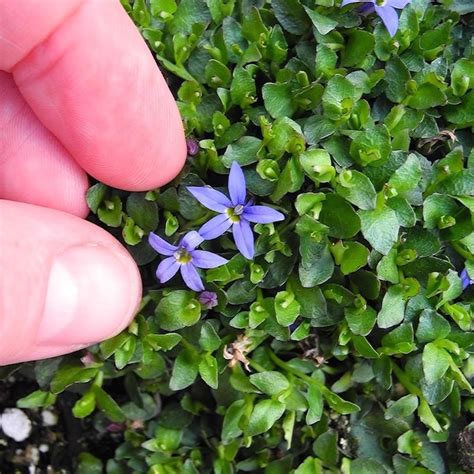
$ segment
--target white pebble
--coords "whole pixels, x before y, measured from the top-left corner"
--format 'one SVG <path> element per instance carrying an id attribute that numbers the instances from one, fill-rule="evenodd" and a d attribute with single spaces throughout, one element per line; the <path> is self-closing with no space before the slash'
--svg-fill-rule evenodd
<path id="1" fill-rule="evenodd" d="M 42 453 L 47 453 L 49 450 L 49 446 L 46 444 L 41 444 L 39 447 L 39 451 Z"/>
<path id="2" fill-rule="evenodd" d="M 4 411 L 2 415 L 0 415 L 0 426 L 5 435 L 19 442 L 23 441 L 29 437 L 32 429 L 32 425 L 30 420 L 22 410 L 15 408 L 9 408 Z"/>
<path id="3" fill-rule="evenodd" d="M 43 426 L 53 426 L 57 424 L 58 418 L 56 414 L 49 410 L 43 410 L 41 414 Z"/>

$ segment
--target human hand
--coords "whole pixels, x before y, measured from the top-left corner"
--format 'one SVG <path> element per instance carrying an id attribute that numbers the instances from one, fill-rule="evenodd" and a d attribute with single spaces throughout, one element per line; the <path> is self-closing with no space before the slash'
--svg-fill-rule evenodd
<path id="1" fill-rule="evenodd" d="M 114 335 L 128 325 L 136 310 L 141 296 L 141 283 L 136 265 L 123 247 L 106 231 L 82 219 L 88 212 L 84 196 L 88 186 L 86 172 L 105 183 L 118 188 L 137 191 L 155 188 L 171 180 L 181 168 L 187 154 L 181 120 L 174 100 L 147 47 L 117 0 L 17 0 L 0 4 L 0 207 L 0 268 L 2 272 L 0 306 L 0 365 L 55 356 L 82 348 Z"/>

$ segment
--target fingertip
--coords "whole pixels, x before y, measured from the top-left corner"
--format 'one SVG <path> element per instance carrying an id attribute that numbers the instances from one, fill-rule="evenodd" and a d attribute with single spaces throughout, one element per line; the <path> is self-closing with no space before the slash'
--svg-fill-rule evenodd
<path id="1" fill-rule="evenodd" d="M 131 258 L 115 248 L 109 248 L 93 243 L 82 243 L 70 247 L 53 258 L 50 270 L 43 313 L 37 336 L 37 345 L 41 348 L 45 346 L 61 349 L 72 347 L 85 347 L 114 336 L 128 325 L 136 312 L 141 297 L 140 279 L 136 266 Z"/>

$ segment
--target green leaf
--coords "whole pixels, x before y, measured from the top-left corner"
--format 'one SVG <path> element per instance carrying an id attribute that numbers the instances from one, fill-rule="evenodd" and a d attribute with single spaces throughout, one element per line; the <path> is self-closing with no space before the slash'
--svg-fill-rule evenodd
<path id="1" fill-rule="evenodd" d="M 293 34 L 300 35 L 306 32 L 310 26 L 310 22 L 303 8 L 298 0 L 272 0 L 271 5 L 274 15 L 285 30 Z"/>
<path id="2" fill-rule="evenodd" d="M 101 222 L 111 227 L 119 227 L 122 221 L 122 202 L 118 195 L 112 195 L 109 199 L 105 199 L 97 210 L 97 214 Z"/>
<path id="3" fill-rule="evenodd" d="M 394 418 L 402 418 L 410 416 L 418 407 L 418 399 L 415 395 L 409 394 L 399 399 L 389 406 L 385 412 L 384 417 L 388 420 Z"/>
<path id="4" fill-rule="evenodd" d="M 355 170 L 343 170 L 339 176 L 339 183 L 336 187 L 336 192 L 342 197 L 359 208 L 365 210 L 371 210 L 375 209 L 376 203 L 376 191 L 370 179 L 365 175 Z"/>
<path id="5" fill-rule="evenodd" d="M 355 103 L 359 96 L 358 96 L 352 83 L 344 77 L 340 75 L 336 75 L 329 80 L 322 97 L 324 116 L 332 120 L 348 119 Z"/>
<path id="6" fill-rule="evenodd" d="M 432 342 L 425 345 L 422 358 L 423 362 L 423 370 L 427 383 L 434 383 L 443 377 L 450 365 L 451 359 L 450 355 L 443 349 L 437 346 L 435 342 Z"/>
<path id="7" fill-rule="evenodd" d="M 354 237 L 361 228 L 361 220 L 350 204 L 337 194 L 329 193 L 323 202 L 323 206 L 319 218 L 319 220 L 329 228 L 329 235 L 333 237 L 342 239 Z"/>
<path id="8" fill-rule="evenodd" d="M 377 317 L 377 323 L 380 328 L 388 328 L 396 325 L 403 321 L 405 309 L 405 302 L 403 297 L 404 293 L 403 287 L 400 284 L 389 287 L 382 301 L 382 307 Z"/>
<path id="9" fill-rule="evenodd" d="M 323 183 L 330 182 L 337 172 L 331 164 L 331 159 L 329 153 L 323 149 L 310 149 L 300 154 L 300 162 L 306 174 L 316 183 Z"/>
<path id="10" fill-rule="evenodd" d="M 96 406 L 96 399 L 95 394 L 93 390 L 89 390 L 78 400 L 76 402 L 72 408 L 73 415 L 77 418 L 84 418 L 90 415 L 95 410 Z"/>
<path id="11" fill-rule="evenodd" d="M 398 56 L 395 56 L 386 62 L 385 68 L 386 74 L 384 80 L 387 85 L 385 92 L 388 99 L 395 103 L 401 103 L 406 96 L 406 87 L 407 83 L 410 79 L 410 74 L 405 64 Z"/>
<path id="12" fill-rule="evenodd" d="M 373 459 L 365 458 L 358 458 L 351 461 L 350 470 L 350 474 L 385 474 L 388 472 L 379 461 Z"/>
<path id="13" fill-rule="evenodd" d="M 323 410 L 324 406 L 322 393 L 320 389 L 314 384 L 309 384 L 308 391 L 306 397 L 308 405 L 308 409 L 306 415 L 306 422 L 308 425 L 312 425 L 320 420 L 323 414 Z"/>
<path id="14" fill-rule="evenodd" d="M 423 211 L 424 227 L 431 229 L 438 228 L 443 219 L 450 216 L 453 217 L 460 211 L 458 205 L 454 199 L 443 194 L 432 194 L 426 198 L 423 204 Z"/>
<path id="15" fill-rule="evenodd" d="M 290 387 L 290 384 L 285 376 L 279 372 L 273 371 L 266 371 L 250 375 L 250 382 L 257 388 L 262 392 L 268 395 L 272 396 L 277 395 L 286 390 Z"/>
<path id="16" fill-rule="evenodd" d="M 242 167 L 257 161 L 257 154 L 262 144 L 262 140 L 251 136 L 243 136 L 236 142 L 228 146 L 222 158 L 222 163 L 229 169 L 233 161 L 237 161 Z"/>
<path id="17" fill-rule="evenodd" d="M 440 251 L 441 245 L 439 238 L 433 231 L 427 230 L 420 227 L 414 227 L 408 230 L 404 236 L 404 243 L 398 248 L 399 252 L 407 251 L 409 249 L 415 250 L 417 257 L 424 257 L 434 255 Z"/>
<path id="18" fill-rule="evenodd" d="M 399 283 L 400 278 L 397 263 L 397 257 L 398 253 L 396 249 L 392 249 L 387 255 L 383 256 L 377 266 L 377 276 L 381 279 L 395 284 Z"/>
<path id="19" fill-rule="evenodd" d="M 115 400 L 101 388 L 99 386 L 93 385 L 93 391 L 95 396 L 95 400 L 98 407 L 111 421 L 116 422 L 125 422 L 125 416 L 122 410 Z"/>
<path id="20" fill-rule="evenodd" d="M 262 91 L 265 107 L 268 112 L 273 118 L 290 117 L 293 115 L 297 108 L 291 88 L 287 83 L 267 83 L 263 86 Z"/>
<path id="21" fill-rule="evenodd" d="M 160 327 L 168 331 L 172 331 L 194 325 L 199 319 L 201 315 L 201 305 L 194 297 L 193 292 L 182 290 L 177 290 L 171 292 L 161 299 L 156 308 L 155 312 L 155 316 Z"/>
<path id="22" fill-rule="evenodd" d="M 231 80 L 231 72 L 228 67 L 219 61 L 212 59 L 207 63 L 205 70 L 205 74 L 206 80 L 209 86 L 214 88 L 221 87 L 226 87 L 230 84 Z"/>
<path id="23" fill-rule="evenodd" d="M 232 83 L 231 84 L 231 98 L 233 103 L 240 106 L 242 108 L 246 108 L 256 100 L 256 87 L 254 79 L 251 73 L 246 68 L 234 68 Z"/>
<path id="24" fill-rule="evenodd" d="M 325 35 L 331 31 L 336 27 L 338 23 L 334 20 L 328 17 L 321 14 L 316 11 L 304 6 L 305 11 L 311 20 L 314 26 L 318 31 L 321 35 Z"/>
<path id="25" fill-rule="evenodd" d="M 395 189 L 399 194 L 403 194 L 415 188 L 418 184 L 422 176 L 421 164 L 415 154 L 409 154 L 406 161 L 401 167 L 397 169 L 388 182 L 388 184 Z"/>
<path id="26" fill-rule="evenodd" d="M 343 274 L 347 275 L 356 271 L 366 265 L 369 255 L 369 251 L 366 247 L 361 244 L 357 242 L 345 242 L 343 247 L 347 247 L 343 255 L 340 268 Z"/>
<path id="27" fill-rule="evenodd" d="M 310 288 L 327 281 L 331 276 L 334 270 L 334 263 L 327 243 L 320 243 L 307 236 L 303 236 L 300 240 L 300 249 L 301 261 L 299 267 L 299 276 L 303 287 Z"/>
<path id="28" fill-rule="evenodd" d="M 389 207 L 395 211 L 399 222 L 402 227 L 412 227 L 415 225 L 417 218 L 414 210 L 409 203 L 404 197 L 399 196 L 395 196 L 395 197 L 388 199 L 386 203 L 388 207 Z"/>
<path id="29" fill-rule="evenodd" d="M 207 385 L 214 389 L 218 389 L 218 372 L 217 361 L 215 357 L 210 354 L 206 354 L 202 356 L 198 367 L 199 373 L 201 377 Z"/>
<path id="30" fill-rule="evenodd" d="M 438 339 L 444 339 L 451 331 L 451 325 L 438 313 L 431 309 L 424 309 L 421 314 L 416 332 L 416 338 L 421 342 L 429 342 Z"/>
<path id="31" fill-rule="evenodd" d="M 365 336 L 369 334 L 375 324 L 377 316 L 377 312 L 372 308 L 369 305 L 364 308 L 345 308 L 345 317 L 349 327 L 352 333 L 358 335 Z"/>
<path id="32" fill-rule="evenodd" d="M 321 434 L 316 440 L 313 446 L 313 449 L 318 458 L 322 459 L 325 464 L 331 466 L 335 465 L 338 459 L 337 434 L 335 430 L 331 429 Z"/>
<path id="33" fill-rule="evenodd" d="M 155 350 L 161 350 L 168 351 L 174 348 L 181 340 L 182 336 L 176 333 L 160 334 L 154 334 L 150 333 L 144 337 L 143 341 L 147 343 Z"/>
<path id="34" fill-rule="evenodd" d="M 146 193 L 131 193 L 128 198 L 126 204 L 126 212 L 141 229 L 147 233 L 155 230 L 158 225 L 158 208 L 156 202 L 150 201 L 145 199 Z"/>
<path id="35" fill-rule="evenodd" d="M 28 395 L 17 400 L 15 405 L 19 408 L 26 408 L 30 409 L 35 408 L 46 408 L 54 404 L 57 398 L 55 394 L 48 392 L 40 390 L 36 390 Z"/>
<path id="36" fill-rule="evenodd" d="M 178 32 L 187 33 L 191 32 L 193 25 L 198 24 L 202 25 L 207 23 L 211 17 L 208 9 L 206 8 L 203 0 L 181 0 L 170 24 L 170 30 L 174 33 Z"/>
<path id="37" fill-rule="evenodd" d="M 91 454 L 86 452 L 81 452 L 78 457 L 79 462 L 76 470 L 76 474 L 103 474 L 103 468 L 102 461 Z"/>
<path id="38" fill-rule="evenodd" d="M 246 410 L 246 402 L 243 400 L 235 400 L 227 409 L 224 418 L 222 428 L 222 437 L 223 441 L 229 441 L 236 438 L 242 434 L 242 430 L 240 427 L 240 421 Z"/>
<path id="39" fill-rule="evenodd" d="M 213 324 L 209 321 L 206 321 L 202 326 L 200 332 L 199 343 L 203 350 L 211 352 L 215 351 L 219 348 L 221 344 L 221 340 L 216 331 Z"/>
<path id="40" fill-rule="evenodd" d="M 277 400 L 263 400 L 257 403 L 254 408 L 250 417 L 248 426 L 246 432 L 246 436 L 254 436 L 268 431 L 283 414 L 285 410 L 285 405 Z"/>
<path id="41" fill-rule="evenodd" d="M 343 399 L 338 395 L 332 392 L 328 390 L 324 390 L 323 395 L 325 399 L 329 406 L 337 412 L 341 414 L 349 414 L 354 413 L 360 411 L 360 407 L 352 402 L 347 401 Z"/>
<path id="42" fill-rule="evenodd" d="M 171 390 L 176 391 L 181 390 L 193 384 L 198 374 L 199 357 L 197 357 L 195 352 L 189 349 L 182 349 L 175 360 L 169 384 Z"/>
<path id="43" fill-rule="evenodd" d="M 416 110 L 423 110 L 445 104 L 447 100 L 446 95 L 436 86 L 430 83 L 424 83 L 418 87 L 415 93 L 408 98 L 407 104 L 411 107 Z"/>
<path id="44" fill-rule="evenodd" d="M 311 457 L 307 457 L 298 467 L 293 474 L 322 474 L 323 472 L 322 464 L 321 460 Z"/>
<path id="45" fill-rule="evenodd" d="M 88 368 L 80 366 L 69 365 L 65 365 L 58 370 L 51 381 L 51 393 L 57 394 L 63 391 L 68 387 L 76 383 L 84 383 L 90 381 L 97 374 L 98 370 L 97 368 Z"/>
<path id="46" fill-rule="evenodd" d="M 374 249 L 383 254 L 387 255 L 397 241 L 400 226 L 395 211 L 388 207 L 381 207 L 383 208 L 370 211 L 362 210 L 358 212 L 359 217 L 360 217 L 362 233 L 365 239 L 371 244 Z"/>
<path id="47" fill-rule="evenodd" d="M 373 34 L 366 31 L 353 29 L 348 33 L 348 40 L 343 50 L 341 60 L 341 65 L 344 67 L 361 67 L 373 50 L 374 49 L 375 41 Z"/>
<path id="48" fill-rule="evenodd" d="M 96 213 L 104 198 L 108 189 L 106 185 L 102 183 L 97 183 L 90 187 L 87 192 L 86 196 L 86 200 L 88 205 L 92 212 Z"/>
<path id="49" fill-rule="evenodd" d="M 385 125 L 376 125 L 363 131 L 356 132 L 350 147 L 350 154 L 355 161 L 362 166 L 372 165 L 379 166 L 389 159 L 389 157 L 392 150 L 389 132 Z"/>
<path id="50" fill-rule="evenodd" d="M 328 118 L 321 116 L 314 115 L 307 119 L 304 123 L 304 135 L 309 145 L 314 145 L 318 144 L 321 140 L 333 134 L 336 130 L 336 125 L 333 121 Z"/>
<path id="51" fill-rule="evenodd" d="M 279 324 L 283 326 L 290 326 L 296 319 L 300 315 L 301 307 L 299 303 L 295 298 L 294 294 L 287 291 L 281 291 L 276 294 L 274 302 L 274 306 L 276 318 Z"/>
<path id="52" fill-rule="evenodd" d="M 447 121 L 453 124 L 462 127 L 466 127 L 474 125 L 474 91 L 471 91 L 463 97 L 463 100 L 460 105 L 449 105 L 443 108 L 444 115 Z"/>
<path id="53" fill-rule="evenodd" d="M 474 196 L 474 168 L 470 169 L 466 169 L 454 174 L 449 176 L 438 185 L 437 190 L 440 193 L 450 194 L 456 196 Z"/>

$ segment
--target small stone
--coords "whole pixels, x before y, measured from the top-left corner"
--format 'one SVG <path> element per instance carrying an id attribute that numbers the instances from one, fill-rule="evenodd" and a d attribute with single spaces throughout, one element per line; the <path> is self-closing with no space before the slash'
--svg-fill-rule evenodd
<path id="1" fill-rule="evenodd" d="M 41 453 L 47 453 L 49 450 L 49 446 L 46 444 L 42 444 L 38 446 L 40 447 L 38 448 Z"/>
<path id="2" fill-rule="evenodd" d="M 43 426 L 44 426 L 48 427 L 56 425 L 58 421 L 58 418 L 56 414 L 49 410 L 43 410 L 41 414 Z"/>
<path id="3" fill-rule="evenodd" d="M 15 408 L 9 408 L 4 411 L 2 415 L 0 415 L 0 426 L 5 435 L 13 439 L 18 442 L 21 442 L 28 438 L 32 429 L 32 425 L 30 420 L 22 410 Z"/>

